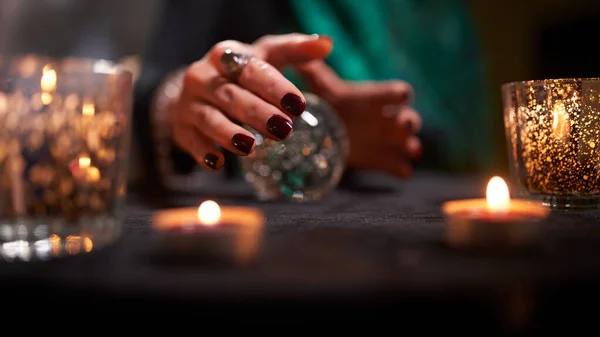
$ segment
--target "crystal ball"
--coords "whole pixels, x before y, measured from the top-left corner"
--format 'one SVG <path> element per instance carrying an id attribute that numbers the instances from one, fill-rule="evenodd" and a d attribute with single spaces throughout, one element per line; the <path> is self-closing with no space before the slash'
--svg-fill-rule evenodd
<path id="1" fill-rule="evenodd" d="M 285 141 L 274 141 L 262 135 L 252 128 L 245 126 L 254 136 L 256 140 L 255 150 L 248 156 L 240 158 L 245 180 L 251 184 L 255 190 L 257 197 L 262 200 L 278 200 L 315 201 L 321 199 L 338 185 L 346 166 L 348 154 L 348 141 L 345 127 L 332 107 L 325 101 L 312 93 L 304 93 L 306 100 L 306 108 L 303 114 L 293 120 L 294 128 L 292 133 Z"/>

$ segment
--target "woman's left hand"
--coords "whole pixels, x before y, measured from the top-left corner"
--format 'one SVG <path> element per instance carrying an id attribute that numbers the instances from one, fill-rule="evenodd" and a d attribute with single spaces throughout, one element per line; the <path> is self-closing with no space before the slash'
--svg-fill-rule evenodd
<path id="1" fill-rule="evenodd" d="M 412 175 L 415 163 L 420 159 L 422 152 L 421 141 L 417 135 L 421 127 L 421 116 L 409 106 L 413 99 L 413 89 L 408 83 L 400 81 L 368 82 L 350 82 L 342 80 L 335 72 L 322 61 L 315 61 L 296 68 L 307 82 L 312 92 L 329 102 L 335 109 L 347 128 L 350 144 L 349 167 L 360 169 L 382 171 L 401 178 L 406 178 Z"/>

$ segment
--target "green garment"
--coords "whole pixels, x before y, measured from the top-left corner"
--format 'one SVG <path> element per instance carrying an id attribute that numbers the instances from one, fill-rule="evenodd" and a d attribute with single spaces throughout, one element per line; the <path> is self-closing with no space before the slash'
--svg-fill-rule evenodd
<path id="1" fill-rule="evenodd" d="M 298 30 L 310 34 L 317 33 L 331 36 L 334 40 L 334 50 L 326 61 L 343 78 L 349 80 L 377 80 L 400 79 L 410 83 L 416 92 L 414 106 L 423 118 L 424 124 L 429 130 L 440 130 L 441 157 L 437 159 L 436 168 L 459 170 L 468 168 L 487 169 L 494 165 L 495 155 L 491 112 L 482 59 L 476 37 L 464 4 L 459 0 L 291 0 L 292 7 L 296 15 Z M 289 74 L 292 80 L 302 86 L 294 75 Z"/>

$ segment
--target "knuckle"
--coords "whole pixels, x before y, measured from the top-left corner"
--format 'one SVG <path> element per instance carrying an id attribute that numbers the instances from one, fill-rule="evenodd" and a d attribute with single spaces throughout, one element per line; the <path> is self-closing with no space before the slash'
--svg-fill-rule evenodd
<path id="1" fill-rule="evenodd" d="M 214 91 L 214 96 L 220 103 L 224 104 L 229 105 L 233 104 L 236 96 L 237 87 L 234 83 L 226 82 L 228 83 L 223 83 L 218 86 Z"/>
<path id="2" fill-rule="evenodd" d="M 195 117 L 195 122 L 201 125 L 205 124 L 208 119 L 209 111 L 204 107 L 206 106 L 202 105 L 196 108 L 194 113 Z"/>
<path id="3" fill-rule="evenodd" d="M 257 74 L 261 73 L 261 77 L 271 78 L 277 76 L 278 72 L 267 62 L 261 59 L 257 58 L 252 58 L 240 75 L 240 81 L 247 81 L 256 78 Z"/>
<path id="4" fill-rule="evenodd" d="M 396 125 L 401 128 L 409 127 L 412 132 L 417 132 L 421 129 L 422 119 L 417 111 L 408 107 L 404 107 L 396 117 Z"/>
<path id="5" fill-rule="evenodd" d="M 215 111 L 207 105 L 203 104 L 200 104 L 196 110 L 196 122 L 199 125 L 214 126 L 215 122 Z"/>
<path id="6" fill-rule="evenodd" d="M 269 95 L 273 95 L 276 91 L 276 90 L 278 83 L 276 80 L 270 80 L 272 81 L 268 81 L 266 85 L 266 90 Z"/>
<path id="7" fill-rule="evenodd" d="M 414 90 L 412 86 L 408 83 L 403 81 L 398 81 L 394 86 L 393 91 L 394 89 L 394 93 L 400 96 L 405 96 L 407 100 L 414 96 Z"/>
<path id="8" fill-rule="evenodd" d="M 245 120 L 252 120 L 256 119 L 259 115 L 260 106 L 256 103 L 253 103 L 249 105 L 244 114 Z"/>
<path id="9" fill-rule="evenodd" d="M 422 120 L 422 118 L 420 114 L 415 110 L 413 110 L 414 116 L 414 120 L 416 124 L 417 122 L 418 126 L 421 126 Z"/>
<path id="10" fill-rule="evenodd" d="M 227 78 L 220 76 L 215 76 L 211 78 L 206 80 L 206 85 L 204 85 L 205 88 L 205 92 L 210 95 L 215 93 L 220 87 L 228 83 L 230 83 Z"/>
<path id="11" fill-rule="evenodd" d="M 400 117 L 404 122 L 404 120 L 409 121 L 414 123 L 418 122 L 422 119 L 421 118 L 417 111 L 411 108 L 406 108 L 404 109 L 403 109 L 400 115 Z"/>
<path id="12" fill-rule="evenodd" d="M 203 59 L 194 63 L 188 67 L 185 71 L 183 75 L 182 82 L 182 91 L 187 92 L 185 93 L 193 92 L 199 89 L 201 90 L 207 86 L 210 81 L 208 74 L 210 73 L 206 71 L 206 63 Z"/>

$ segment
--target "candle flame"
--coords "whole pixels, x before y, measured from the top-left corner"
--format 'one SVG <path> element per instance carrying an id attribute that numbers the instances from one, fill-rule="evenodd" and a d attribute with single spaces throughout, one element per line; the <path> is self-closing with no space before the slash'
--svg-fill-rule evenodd
<path id="1" fill-rule="evenodd" d="M 91 164 L 91 160 L 89 157 L 83 156 L 79 158 L 79 166 L 80 170 L 81 168 L 85 169 L 89 168 L 90 164 Z"/>
<path id="2" fill-rule="evenodd" d="M 204 202 L 199 206 L 198 213 L 198 217 L 201 223 L 205 225 L 213 225 L 217 224 L 220 219 L 221 215 L 221 211 L 219 206 L 215 201 L 210 200 Z"/>
<path id="3" fill-rule="evenodd" d="M 94 104 L 89 102 L 85 102 L 82 107 L 82 114 L 85 116 L 93 116 L 95 113 L 95 108 Z"/>
<path id="4" fill-rule="evenodd" d="M 500 177 L 496 176 L 491 178 L 487 186 L 486 194 L 487 202 L 489 207 L 495 210 L 499 210 L 506 209 L 510 202 L 510 197 L 508 187 L 504 180 Z"/>
<path id="5" fill-rule="evenodd" d="M 57 75 L 55 70 L 50 68 L 51 67 L 48 66 L 44 67 L 43 72 L 40 83 L 42 91 L 48 92 L 52 92 L 56 89 Z"/>
<path id="6" fill-rule="evenodd" d="M 563 102 L 559 100 L 555 105 L 552 113 L 553 117 L 552 125 L 553 133 L 557 138 L 563 138 L 569 135 L 570 131 L 570 125 L 569 114 Z"/>

